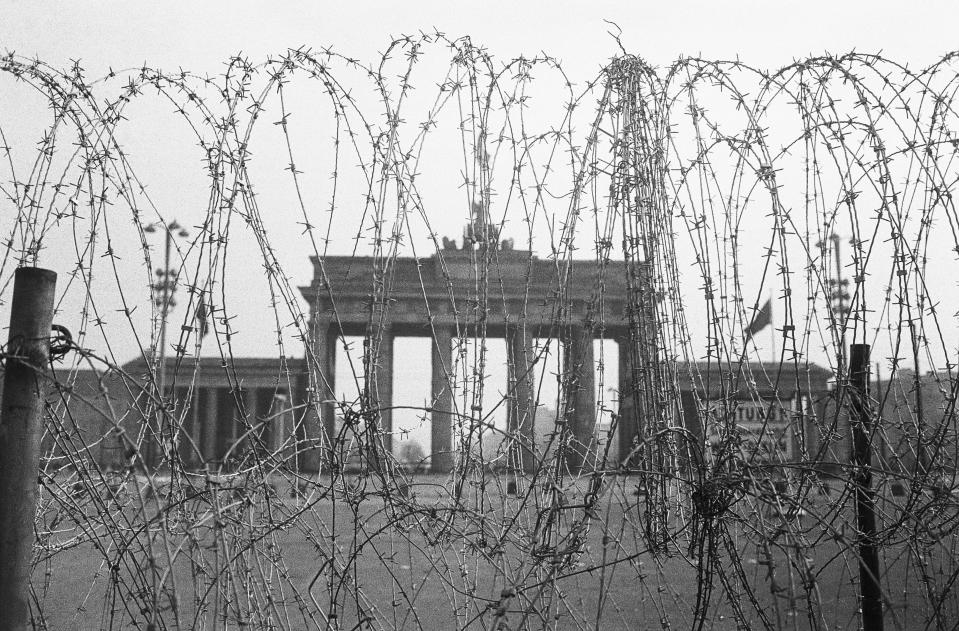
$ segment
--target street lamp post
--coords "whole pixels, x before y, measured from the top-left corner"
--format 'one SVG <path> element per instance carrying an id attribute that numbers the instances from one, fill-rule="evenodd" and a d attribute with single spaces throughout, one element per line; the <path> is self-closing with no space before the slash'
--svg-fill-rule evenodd
<path id="1" fill-rule="evenodd" d="M 841 238 L 834 232 L 829 235 L 828 240 L 832 242 L 833 252 L 835 260 L 835 274 L 827 279 L 828 288 L 827 303 L 836 325 L 840 344 L 839 361 L 838 371 L 842 374 L 845 363 L 846 330 L 846 320 L 850 310 L 847 301 L 851 298 L 848 292 L 849 280 L 842 275 L 841 251 L 840 250 Z M 819 241 L 816 246 L 824 250 L 826 246 L 825 241 Z"/>
<path id="2" fill-rule="evenodd" d="M 184 239 L 189 236 L 188 231 L 179 224 L 175 219 L 165 225 L 161 222 L 147 225 L 143 230 L 148 233 L 155 233 L 160 226 L 164 231 L 164 260 L 163 267 L 155 270 L 157 280 L 151 284 L 151 288 L 160 294 L 154 298 L 154 304 L 160 309 L 161 317 L 158 346 L 159 360 L 159 372 L 157 380 L 157 388 L 161 402 L 165 400 L 166 380 L 166 332 L 169 309 L 175 305 L 173 295 L 176 290 L 176 279 L 178 272 L 174 273 L 170 266 L 171 249 L 174 235 Z M 149 460 L 152 466 L 153 457 L 151 452 Z"/>

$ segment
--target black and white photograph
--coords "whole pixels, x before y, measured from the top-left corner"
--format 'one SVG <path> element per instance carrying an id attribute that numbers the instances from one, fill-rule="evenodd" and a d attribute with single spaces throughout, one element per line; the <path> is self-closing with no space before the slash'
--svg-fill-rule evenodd
<path id="1" fill-rule="evenodd" d="M 950 2 L 577 1 L 155 2 L 0 0 L 0 327 L 0 631 L 633 631 L 930 631 L 959 628 L 959 6 Z"/>

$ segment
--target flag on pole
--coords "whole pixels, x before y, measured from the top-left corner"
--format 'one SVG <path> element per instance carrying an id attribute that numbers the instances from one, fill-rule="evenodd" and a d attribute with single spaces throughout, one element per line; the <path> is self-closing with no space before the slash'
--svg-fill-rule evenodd
<path id="1" fill-rule="evenodd" d="M 208 317 L 209 317 L 207 305 L 201 300 L 198 306 L 195 314 L 195 318 L 199 336 L 202 339 L 208 333 L 209 327 Z"/>
<path id="2" fill-rule="evenodd" d="M 755 314 L 747 330 L 746 340 L 753 338 L 751 337 L 771 324 L 771 299 L 767 299 L 765 303 Z"/>

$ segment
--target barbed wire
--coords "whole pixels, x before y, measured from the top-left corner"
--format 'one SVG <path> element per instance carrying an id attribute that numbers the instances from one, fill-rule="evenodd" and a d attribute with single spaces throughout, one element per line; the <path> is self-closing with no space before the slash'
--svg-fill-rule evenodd
<path id="1" fill-rule="evenodd" d="M 529 628 L 859 628 L 856 497 L 862 471 L 853 459 L 849 344 L 869 344 L 880 359 L 869 408 L 885 618 L 892 628 L 948 628 L 957 617 L 956 311 L 953 268 L 957 251 L 955 53 L 919 71 L 869 53 L 812 57 L 770 73 L 742 62 L 684 58 L 660 70 L 625 52 L 580 86 L 547 54 L 503 62 L 470 41 L 434 33 L 396 39 L 372 65 L 328 49 L 297 48 L 260 62 L 234 57 L 218 77 L 140 67 L 90 81 L 78 64 L 64 70 L 10 53 L 0 59 L 0 73 L 35 111 L 36 144 L 23 120 L 0 118 L 5 245 L 0 282 L 5 297 L 16 266 L 39 265 L 58 270 L 60 342 L 49 380 L 32 593 L 34 628 L 512 629 Z M 421 428 L 446 413 L 439 398 L 401 406 L 384 366 L 397 361 L 392 322 L 405 304 L 423 311 L 419 336 L 454 347 L 449 364 L 432 370 L 450 398 L 451 472 L 424 474 L 439 453 L 401 449 L 400 413 Z M 147 175 L 171 181 L 152 161 L 182 141 L 199 161 L 170 165 L 183 190 L 158 189 Z M 355 308 L 340 292 L 342 272 L 366 288 L 364 342 L 356 349 Z M 500 332 L 537 339 L 528 354 L 498 360 Z M 200 409 L 218 394 L 231 411 L 200 424 Z M 435 265 L 446 297 L 440 303 L 427 291 L 426 264 Z M 766 301 L 776 317 L 768 344 L 757 336 Z M 171 254 L 158 263 L 149 234 L 158 227 Z M 585 430 L 572 421 L 585 405 L 602 422 Z M 596 271 L 585 300 L 575 287 L 583 270 Z M 269 406 L 248 394 L 255 370 Z M 514 420 L 527 398 L 534 431 Z M 188 218 L 185 238 L 173 233 L 173 214 Z M 548 327 L 527 325 L 542 310 Z M 437 324 L 451 314 L 452 333 Z"/>

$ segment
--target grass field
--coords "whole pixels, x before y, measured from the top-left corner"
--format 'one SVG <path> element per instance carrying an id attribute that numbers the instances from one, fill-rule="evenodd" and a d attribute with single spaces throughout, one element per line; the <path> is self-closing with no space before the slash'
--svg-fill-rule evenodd
<path id="1" fill-rule="evenodd" d="M 610 477 L 588 520 L 582 504 L 588 490 L 585 480 L 548 493 L 538 484 L 532 494 L 508 495 L 502 476 L 466 481 L 460 503 L 451 511 L 455 484 L 445 477 L 422 475 L 404 492 L 386 491 L 372 479 L 350 478 L 334 499 L 316 491 L 330 486 L 328 478 L 296 499 L 283 486 L 273 498 L 220 490 L 215 501 L 197 499 L 165 511 L 167 534 L 144 528 L 134 501 L 114 516 L 114 523 L 128 525 L 66 549 L 37 564 L 32 583 L 48 629 L 150 628 L 217 629 L 231 628 L 514 629 L 689 629 L 702 618 L 704 628 L 858 629 L 857 600 L 858 566 L 852 545 L 849 504 L 830 497 L 807 502 L 805 513 L 785 521 L 781 514 L 744 499 L 716 518 L 713 541 L 695 535 L 691 516 L 678 512 L 670 517 L 674 539 L 662 552 L 650 552 L 643 534 L 644 498 L 634 494 L 635 481 Z M 959 606 L 949 587 L 956 540 L 943 540 L 920 559 L 906 536 L 883 549 L 887 629 L 937 628 L 928 600 L 941 591 L 940 621 L 959 619 Z M 94 522 L 57 530 L 60 548 L 81 530 L 96 531 Z M 917 572 L 925 567 L 927 583 Z"/>

